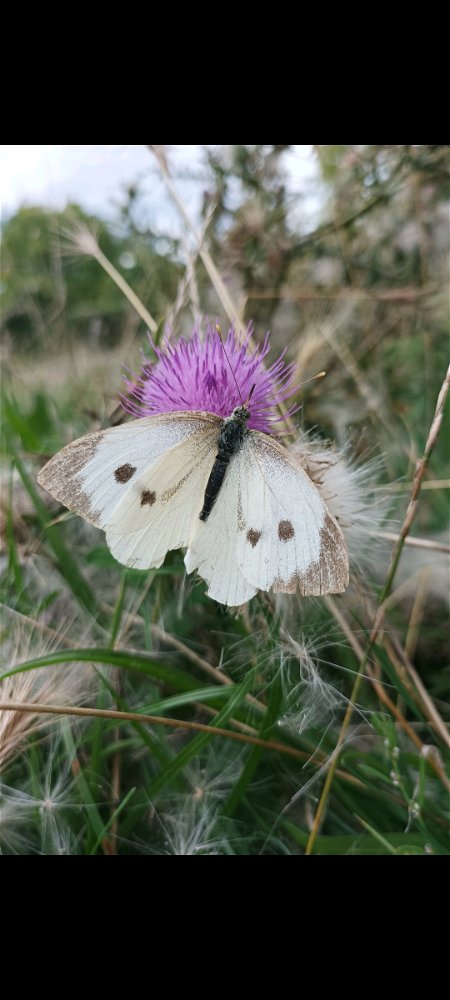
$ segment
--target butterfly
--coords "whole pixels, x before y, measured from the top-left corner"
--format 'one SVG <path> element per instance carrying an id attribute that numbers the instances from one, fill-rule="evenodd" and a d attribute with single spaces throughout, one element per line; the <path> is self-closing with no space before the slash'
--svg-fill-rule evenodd
<path id="1" fill-rule="evenodd" d="M 43 468 L 37 480 L 56 500 L 106 532 L 106 542 L 116 561 L 141 570 L 160 567 L 169 550 L 186 548 L 185 564 L 188 574 L 196 569 L 208 585 L 208 596 L 225 605 L 238 606 L 252 598 L 258 590 L 315 595 L 343 592 L 348 584 L 348 554 L 341 528 L 329 512 L 314 483 L 302 467 L 279 442 L 266 433 L 248 429 L 249 403 L 236 407 L 227 419 L 205 411 L 175 411 L 138 419 L 125 424 L 85 435 L 59 451 Z"/>

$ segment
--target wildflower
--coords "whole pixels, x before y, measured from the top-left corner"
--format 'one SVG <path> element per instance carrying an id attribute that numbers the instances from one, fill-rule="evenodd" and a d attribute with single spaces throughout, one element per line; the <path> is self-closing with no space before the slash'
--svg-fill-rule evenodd
<path id="1" fill-rule="evenodd" d="M 276 411 L 280 404 L 293 395 L 297 387 L 293 382 L 296 365 L 284 363 L 285 350 L 270 367 L 266 368 L 265 361 L 270 350 L 268 333 L 262 345 L 249 348 L 253 331 L 250 325 L 243 341 L 239 342 L 234 329 L 230 329 L 222 344 L 215 326 L 209 325 L 203 339 L 196 330 L 190 340 L 182 338 L 172 343 L 169 337 L 165 338 L 162 350 L 149 339 L 158 360 L 153 364 L 146 361 L 139 376 L 125 379 L 129 396 L 122 400 L 124 407 L 135 416 L 148 416 L 171 411 L 183 411 L 202 410 L 226 417 L 249 396 L 252 389 L 251 414 L 248 424 L 249 429 L 270 433 L 276 423 L 284 418 Z M 296 410 L 295 406 L 288 411 L 289 416 Z"/>

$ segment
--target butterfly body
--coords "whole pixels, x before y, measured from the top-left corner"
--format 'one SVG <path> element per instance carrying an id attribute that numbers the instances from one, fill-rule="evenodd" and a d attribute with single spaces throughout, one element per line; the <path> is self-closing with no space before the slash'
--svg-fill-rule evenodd
<path id="1" fill-rule="evenodd" d="M 248 428 L 249 410 L 241 405 L 227 419 L 206 411 L 174 411 L 143 418 L 83 437 L 58 452 L 42 470 L 37 481 L 58 500 L 106 532 L 106 541 L 114 557 L 125 566 L 146 570 L 160 566 L 169 550 L 184 548 L 187 572 L 197 571 L 208 583 L 208 594 L 220 603 L 236 606 L 252 598 L 259 589 L 305 595 L 319 595 L 344 591 L 348 583 L 348 555 L 342 532 L 308 474 L 280 443 L 268 434 Z"/>
<path id="2" fill-rule="evenodd" d="M 251 412 L 243 405 L 234 410 L 230 417 L 225 420 L 221 429 L 218 442 L 218 449 L 206 487 L 203 508 L 199 515 L 200 520 L 206 521 L 213 507 L 223 483 L 231 458 L 241 448 L 247 433 L 247 424 Z"/>

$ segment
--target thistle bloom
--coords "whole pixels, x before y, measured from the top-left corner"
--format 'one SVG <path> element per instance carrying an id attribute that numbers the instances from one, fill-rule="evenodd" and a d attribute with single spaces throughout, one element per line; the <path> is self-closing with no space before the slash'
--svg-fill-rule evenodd
<path id="1" fill-rule="evenodd" d="M 121 401 L 128 412 L 141 417 L 172 411 L 202 410 L 226 417 L 247 399 L 252 389 L 249 428 L 269 433 L 277 422 L 284 419 L 277 411 L 279 404 L 293 395 L 297 387 L 293 384 L 295 365 L 285 363 L 285 350 L 270 367 L 266 368 L 265 360 L 270 350 L 268 333 L 262 345 L 249 348 L 253 330 L 250 325 L 243 341 L 239 341 L 234 329 L 230 329 L 223 343 L 215 326 L 209 325 L 203 338 L 196 330 L 189 341 L 182 338 L 174 342 L 166 336 L 162 350 L 149 340 L 158 360 L 153 364 L 145 362 L 139 376 L 125 379 L 129 396 Z M 288 412 L 291 416 L 298 408 L 294 406 Z"/>

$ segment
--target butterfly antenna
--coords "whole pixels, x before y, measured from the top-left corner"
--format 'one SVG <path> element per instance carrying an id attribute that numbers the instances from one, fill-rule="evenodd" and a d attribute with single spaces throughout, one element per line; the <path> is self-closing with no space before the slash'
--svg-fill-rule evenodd
<path id="1" fill-rule="evenodd" d="M 317 381 L 326 376 L 327 373 L 324 371 L 322 371 L 312 377 L 302 381 L 295 386 L 295 392 L 306 384 Z M 250 395 L 251 395 L 255 386 L 253 386 Z"/>
<path id="2" fill-rule="evenodd" d="M 253 384 L 251 388 L 248 396 L 246 400 L 243 404 L 246 408 L 250 402 L 251 399 L 254 391 L 256 387 L 256 384 L 257 383 Z"/>
<path id="3" fill-rule="evenodd" d="M 238 383 L 236 379 L 235 373 L 228 357 L 224 342 L 222 338 L 221 328 L 220 328 L 219 324 L 216 324 L 216 332 L 221 343 L 222 349 L 232 374 L 241 403 L 244 407 L 246 405 L 243 400 L 240 391 Z M 254 385 L 250 393 L 249 399 L 255 387 Z"/>
<path id="4" fill-rule="evenodd" d="M 298 384 L 297 388 L 299 388 L 306 384 L 310 382 L 317 381 L 326 376 L 327 373 L 324 371 L 320 372 L 314 376 L 305 380 Z"/>
<path id="5" fill-rule="evenodd" d="M 295 391 L 301 388 L 306 384 L 317 381 L 326 376 L 327 372 L 322 371 L 315 375 L 295 385 Z"/>

